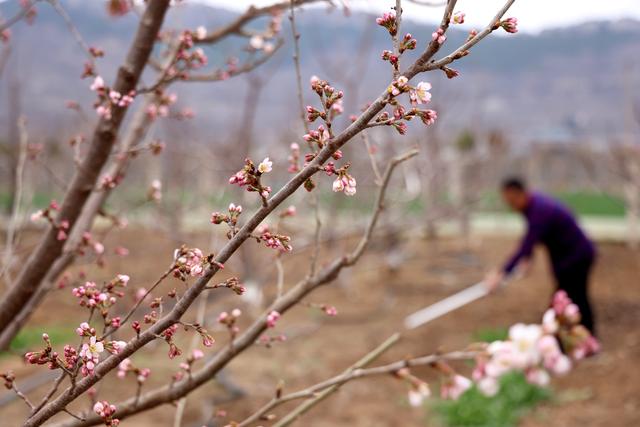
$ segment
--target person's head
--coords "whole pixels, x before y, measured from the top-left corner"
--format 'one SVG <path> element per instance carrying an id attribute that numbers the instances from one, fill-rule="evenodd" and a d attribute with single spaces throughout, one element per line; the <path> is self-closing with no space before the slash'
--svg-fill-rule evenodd
<path id="1" fill-rule="evenodd" d="M 521 178 L 515 177 L 509 177 L 504 179 L 501 185 L 501 195 L 505 203 L 512 209 L 519 212 L 522 212 L 528 207 L 530 195 L 525 182 Z"/>

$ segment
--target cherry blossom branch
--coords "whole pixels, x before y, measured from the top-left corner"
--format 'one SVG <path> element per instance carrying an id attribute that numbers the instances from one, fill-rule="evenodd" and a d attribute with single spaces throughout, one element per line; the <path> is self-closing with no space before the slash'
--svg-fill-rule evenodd
<path id="1" fill-rule="evenodd" d="M 264 53 L 257 58 L 251 61 L 248 61 L 241 66 L 231 71 L 225 76 L 215 71 L 211 73 L 201 74 L 190 73 L 183 81 L 201 82 L 212 81 L 221 81 L 241 74 L 248 73 L 252 71 L 272 58 L 279 49 L 283 46 L 284 42 L 282 39 L 278 39 L 275 45 L 271 51 Z"/>
<path id="2" fill-rule="evenodd" d="M 333 384 L 320 388 L 310 387 L 301 391 L 284 395 L 277 395 L 270 401 L 253 414 L 238 424 L 238 427 L 245 427 L 255 422 L 263 419 L 271 411 L 275 408 L 287 402 L 298 399 L 305 398 L 314 398 L 306 402 L 309 408 L 321 400 L 329 394 L 338 389 L 339 384 Z M 364 356 L 345 371 L 342 375 L 345 375 L 359 369 L 363 368 L 371 363 L 399 341 L 400 335 L 396 333 L 390 337 L 373 350 Z M 302 411 L 297 408 L 281 421 L 281 422 L 295 414 L 295 418 L 303 413 Z M 321 390 L 322 394 L 318 394 Z"/>
<path id="3" fill-rule="evenodd" d="M 383 181 L 378 191 L 373 213 L 368 226 L 359 243 L 354 251 L 336 259 L 314 276 L 308 276 L 277 300 L 247 329 L 231 343 L 221 350 L 201 369 L 182 381 L 147 392 L 136 401 L 132 398 L 117 405 L 117 415 L 119 419 L 150 409 L 164 403 L 172 402 L 189 393 L 212 378 L 240 353 L 252 345 L 268 327 L 267 318 L 271 312 L 284 313 L 295 305 L 305 296 L 318 287 L 335 280 L 343 268 L 354 265 L 360 257 L 368 244 L 383 207 L 383 201 L 391 176 L 397 165 L 417 155 L 417 150 L 412 150 L 404 154 L 394 158 L 388 164 Z M 166 327 L 157 327 L 161 323 L 166 321 L 173 311 L 131 342 L 117 355 L 112 355 L 96 367 L 94 376 L 106 371 L 105 364 L 116 366 L 122 360 L 141 346 L 140 341 L 150 342 L 154 337 L 154 330 L 163 331 Z M 86 421 L 81 423 L 73 421 L 62 423 L 60 427 L 74 427 L 94 425 L 100 423 L 100 418 L 94 415 L 87 415 Z M 68 389 L 69 396 L 62 395 L 57 405 L 61 406 L 73 400 L 72 396 L 81 394 Z M 93 377 L 87 377 L 77 383 L 77 389 L 88 388 L 95 382 Z M 210 281 L 203 277 L 190 288 L 176 306 L 180 306 L 198 283 Z M 241 230 L 234 239 L 243 231 Z M 216 259 L 221 259 L 219 255 Z"/>
<path id="4" fill-rule="evenodd" d="M 423 64 L 420 68 L 421 71 L 429 71 L 442 68 L 443 67 L 466 55 L 470 49 L 480 41 L 498 28 L 500 20 L 516 0 L 508 0 L 497 13 L 489 24 L 479 33 L 467 41 L 453 52 L 439 60 L 433 61 L 427 64 Z"/>
<path id="5" fill-rule="evenodd" d="M 265 16 L 272 15 L 286 9 L 290 5 L 290 1 L 282 1 L 271 5 L 262 7 L 250 6 L 245 12 L 230 23 L 222 27 L 207 33 L 206 37 L 193 41 L 198 44 L 205 43 L 214 43 L 231 35 L 240 35 L 245 25 L 255 19 Z M 300 6 L 325 0 L 294 0 L 295 6 Z"/>
<path id="6" fill-rule="evenodd" d="M 93 375 L 84 378 L 65 391 L 26 422 L 25 426 L 36 426 L 41 424 L 64 408 L 77 397 L 88 389 L 123 360 L 156 338 L 162 331 L 176 323 L 205 288 L 210 279 L 217 273 L 220 268 L 252 234 L 256 227 L 278 206 L 314 175 L 323 168 L 324 163 L 338 150 L 360 132 L 387 104 L 393 95 L 386 88 L 377 99 L 354 121 L 343 131 L 330 139 L 311 161 L 261 207 L 230 240 L 215 258 L 212 266 L 183 295 L 169 313 L 159 320 L 151 327 L 132 340 L 117 354 L 111 355 L 96 366 Z M 267 326 L 266 316 L 256 323 L 242 336 L 246 341 L 242 342 L 242 338 L 235 341 L 233 348 L 227 348 L 219 353 L 208 363 L 199 376 L 194 374 L 191 378 L 150 394 L 146 400 L 141 398 L 136 412 L 176 398 L 200 385 L 222 368 L 236 355 L 237 348 L 250 345 Z M 361 244 L 354 253 L 335 261 L 319 274 L 297 286 L 272 305 L 273 309 L 280 312 L 288 309 L 313 288 L 335 278 L 342 268 L 353 264 L 361 254 L 365 245 Z M 420 67 L 427 63 L 437 51 L 431 42 L 427 49 L 412 66 L 402 74 L 408 80 L 420 72 Z M 446 30 L 455 0 L 451 0 L 445 12 L 441 28 Z M 370 227 L 367 231 L 366 241 L 371 231 Z"/>
<path id="7" fill-rule="evenodd" d="M 12 17 L 4 22 L 0 23 L 0 32 L 4 31 L 13 25 L 18 22 L 30 13 L 35 4 L 43 0 L 29 0 L 24 6 L 20 6 L 21 10 Z"/>

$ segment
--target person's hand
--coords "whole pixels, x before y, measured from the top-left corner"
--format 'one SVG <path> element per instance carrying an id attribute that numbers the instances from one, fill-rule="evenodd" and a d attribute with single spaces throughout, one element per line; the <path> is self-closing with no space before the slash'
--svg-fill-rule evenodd
<path id="1" fill-rule="evenodd" d="M 489 293 L 494 293 L 499 287 L 502 283 L 504 279 L 504 272 L 498 269 L 493 269 L 485 275 L 484 284 Z"/>

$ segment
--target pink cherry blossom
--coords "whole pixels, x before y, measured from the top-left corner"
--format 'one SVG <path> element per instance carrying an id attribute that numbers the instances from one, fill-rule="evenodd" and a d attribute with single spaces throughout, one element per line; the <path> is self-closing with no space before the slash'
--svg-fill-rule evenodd
<path id="1" fill-rule="evenodd" d="M 473 385 L 471 380 L 463 376 L 458 374 L 451 375 L 442 385 L 440 392 L 442 398 L 447 399 L 456 400 Z"/>
<path id="2" fill-rule="evenodd" d="M 271 311 L 267 316 L 266 321 L 267 327 L 271 328 L 275 327 L 275 326 L 277 322 L 280 318 L 281 316 L 279 312 L 275 311 Z"/>
<path id="3" fill-rule="evenodd" d="M 274 162 L 270 161 L 269 157 L 266 157 L 258 166 L 258 171 L 262 174 L 267 173 L 272 171 L 272 167 L 273 163 Z"/>

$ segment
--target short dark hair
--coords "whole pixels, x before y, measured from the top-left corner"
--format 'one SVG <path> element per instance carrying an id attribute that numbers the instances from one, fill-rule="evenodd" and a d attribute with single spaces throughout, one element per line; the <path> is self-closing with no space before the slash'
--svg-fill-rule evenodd
<path id="1" fill-rule="evenodd" d="M 514 176 L 506 178 L 502 180 L 501 187 L 502 190 L 509 190 L 526 191 L 527 187 L 526 183 L 522 178 Z"/>

